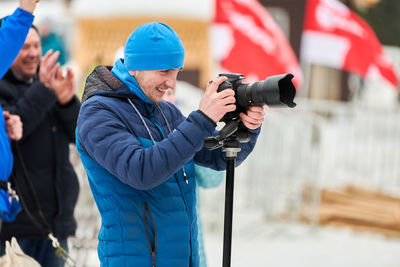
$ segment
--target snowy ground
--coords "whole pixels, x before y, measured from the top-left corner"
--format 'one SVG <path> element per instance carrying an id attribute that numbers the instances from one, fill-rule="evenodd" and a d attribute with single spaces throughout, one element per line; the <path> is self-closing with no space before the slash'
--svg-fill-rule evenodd
<path id="1" fill-rule="evenodd" d="M 324 227 L 313 227 L 309 225 L 293 223 L 266 223 L 254 217 L 243 214 L 235 217 L 231 266 L 236 267 L 258 266 L 263 267 L 360 267 L 400 267 L 400 239 L 391 239 L 376 235 L 355 233 L 349 230 Z M 222 266 L 222 256 L 223 246 L 222 229 L 205 231 L 205 244 L 208 263 L 208 267 L 215 267 Z M 80 267 L 91 267 L 100 266 L 97 258 L 96 249 L 92 247 L 91 249 L 86 249 L 79 257 L 72 255 L 77 261 Z"/>
<path id="2" fill-rule="evenodd" d="M 292 267 L 394 267 L 400 266 L 400 239 L 390 239 L 376 235 L 355 233 L 345 229 L 322 227 L 314 227 L 302 224 L 272 223 L 264 223 L 259 219 L 254 218 L 250 219 L 245 213 L 235 217 L 232 251 L 231 267 L 255 266 Z M 209 267 L 222 266 L 222 230 L 219 234 L 207 232 L 205 238 L 207 256 Z"/>
<path id="3" fill-rule="evenodd" d="M 268 267 L 394 267 L 400 267 L 400 239 L 384 237 L 376 234 L 355 232 L 349 229 L 343 228 L 324 227 L 299 223 L 295 217 L 286 221 L 278 221 L 277 217 L 266 219 L 271 209 L 265 208 L 263 210 L 247 201 L 248 195 L 244 187 L 246 178 L 241 177 L 244 169 L 239 167 L 235 184 L 235 189 L 231 267 L 253 266 Z M 201 215 L 203 223 L 206 253 L 209 267 L 215 267 L 222 266 L 223 240 L 223 216 L 224 184 L 217 188 L 208 189 L 201 192 Z M 267 206 L 275 203 L 263 202 Z"/>

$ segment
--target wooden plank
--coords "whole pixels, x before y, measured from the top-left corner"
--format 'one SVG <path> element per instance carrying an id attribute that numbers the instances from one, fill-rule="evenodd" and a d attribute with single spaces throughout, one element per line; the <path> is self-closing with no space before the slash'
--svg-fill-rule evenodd
<path id="1" fill-rule="evenodd" d="M 325 189 L 320 190 L 320 202 L 318 208 L 310 204 L 304 206 L 300 219 L 308 223 L 312 222 L 310 215 L 317 213 L 319 225 L 326 225 L 342 227 L 350 227 L 357 231 L 365 231 L 377 233 L 387 236 L 396 237 L 400 237 L 400 199 L 380 192 L 353 186 L 348 186 L 339 190 Z M 308 196 L 310 190 L 304 189 L 304 196 Z"/>

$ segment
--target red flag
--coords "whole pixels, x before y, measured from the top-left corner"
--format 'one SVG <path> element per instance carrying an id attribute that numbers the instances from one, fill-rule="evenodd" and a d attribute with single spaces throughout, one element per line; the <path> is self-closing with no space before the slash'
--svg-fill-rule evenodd
<path id="1" fill-rule="evenodd" d="M 398 77 L 395 69 L 393 65 L 385 54 L 382 47 L 375 34 L 369 25 L 342 3 L 336 0 L 308 0 L 307 4 L 301 51 L 302 59 L 314 63 L 346 70 L 357 74 L 365 78 L 376 76 L 381 76 L 393 86 L 398 88 L 399 82 Z"/>
<path id="2" fill-rule="evenodd" d="M 263 6 L 256 0 L 216 0 L 216 6 L 214 22 L 212 29 L 213 50 L 216 54 L 224 71 L 244 74 L 247 82 L 251 82 L 264 79 L 269 76 L 291 72 L 295 77 L 293 81 L 297 89 L 300 86 L 302 79 L 301 71 L 296 57 L 289 43 L 283 33 Z"/>

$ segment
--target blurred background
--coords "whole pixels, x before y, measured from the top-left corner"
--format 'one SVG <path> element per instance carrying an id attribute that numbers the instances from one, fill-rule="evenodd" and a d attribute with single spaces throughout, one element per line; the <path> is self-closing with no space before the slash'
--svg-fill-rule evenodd
<path id="1" fill-rule="evenodd" d="M 297 90 L 295 109 L 267 107 L 265 121 L 254 151 L 244 163 L 236 169 L 232 251 L 232 266 L 346 266 L 381 267 L 400 266 L 400 116 L 399 101 L 400 45 L 400 1 L 396 0 L 200 0 L 129 0 L 98 1 L 92 0 L 41 0 L 35 12 L 35 22 L 41 31 L 43 51 L 51 48 L 62 51 L 61 64 L 73 68 L 76 79 L 76 93 L 81 96 L 86 76 L 98 64 L 113 65 L 130 33 L 140 24 L 152 21 L 166 22 L 180 35 L 186 49 L 185 70 L 178 76 L 177 105 L 188 110 L 195 110 L 208 80 L 214 79 L 221 72 L 244 73 L 247 82 L 262 80 L 273 75 L 289 72 L 294 73 Z M 80 176 L 81 191 L 76 213 L 78 228 L 76 237 L 70 239 L 71 255 L 81 266 L 98 266 L 96 247 L 100 219 L 78 156 L 73 148 L 71 160 Z M 206 252 L 209 266 L 221 266 L 225 185 L 200 191 L 200 197 Z M 19 2 L 0 0 L 0 17 L 11 14 Z"/>

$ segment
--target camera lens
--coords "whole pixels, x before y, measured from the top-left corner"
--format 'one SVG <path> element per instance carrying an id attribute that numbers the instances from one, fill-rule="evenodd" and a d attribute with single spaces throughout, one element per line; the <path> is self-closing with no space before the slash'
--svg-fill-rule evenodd
<path id="1" fill-rule="evenodd" d="M 296 90 L 291 80 L 294 76 L 290 73 L 268 77 L 267 79 L 248 84 L 240 84 L 237 89 L 236 93 L 237 103 L 242 106 L 246 108 L 250 106 L 260 106 L 264 105 L 273 106 L 282 106 L 286 105 L 290 107 L 293 107 L 297 105 L 293 102 L 296 92 Z"/>

